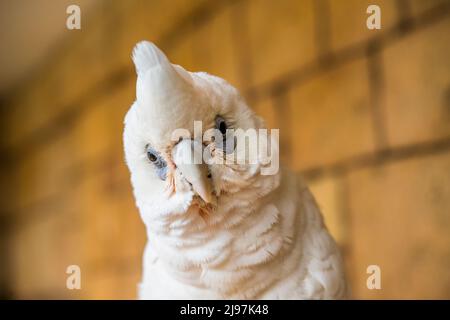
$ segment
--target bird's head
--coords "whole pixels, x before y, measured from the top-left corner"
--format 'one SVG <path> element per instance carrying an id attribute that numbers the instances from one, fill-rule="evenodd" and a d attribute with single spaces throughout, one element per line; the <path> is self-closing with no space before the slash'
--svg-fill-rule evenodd
<path id="1" fill-rule="evenodd" d="M 137 73 L 136 100 L 125 117 L 124 142 L 126 160 L 131 173 L 131 178 L 137 203 L 142 211 L 166 214 L 186 212 L 193 204 L 210 211 L 219 206 L 222 195 L 239 193 L 250 186 L 261 173 L 261 168 L 268 165 L 267 157 L 273 156 L 276 145 L 274 141 L 269 139 L 270 151 L 254 150 L 257 143 L 248 129 L 258 130 L 264 127 L 263 121 L 253 113 L 239 94 L 237 90 L 224 80 L 205 73 L 191 73 L 179 66 L 171 64 L 167 57 L 154 44 L 147 42 L 139 42 L 134 49 L 133 58 Z M 240 151 L 244 151 L 245 160 Z M 243 132 L 244 139 L 239 138 Z"/>

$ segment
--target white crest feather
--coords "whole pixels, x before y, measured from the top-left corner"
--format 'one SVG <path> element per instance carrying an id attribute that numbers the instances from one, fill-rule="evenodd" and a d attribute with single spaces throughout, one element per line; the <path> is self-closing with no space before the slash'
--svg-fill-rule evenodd
<path id="1" fill-rule="evenodd" d="M 150 42 L 146 41 L 141 41 L 133 48 L 132 58 L 136 68 L 137 74 L 140 75 L 150 69 L 156 66 L 164 63 L 168 63 L 168 59 L 164 54 L 157 46 Z"/>

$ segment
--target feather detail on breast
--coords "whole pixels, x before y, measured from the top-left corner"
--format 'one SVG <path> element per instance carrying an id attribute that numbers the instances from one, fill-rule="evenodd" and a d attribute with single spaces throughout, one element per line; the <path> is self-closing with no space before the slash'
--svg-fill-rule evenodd
<path id="1" fill-rule="evenodd" d="M 307 275 L 305 279 L 305 290 L 308 296 L 314 299 L 342 299 L 346 297 L 346 285 L 341 257 L 337 246 L 324 224 L 323 219 L 316 202 L 309 190 L 304 190 L 302 200 L 306 223 L 305 232 L 303 236 L 304 246 L 303 258 L 306 263 Z"/>

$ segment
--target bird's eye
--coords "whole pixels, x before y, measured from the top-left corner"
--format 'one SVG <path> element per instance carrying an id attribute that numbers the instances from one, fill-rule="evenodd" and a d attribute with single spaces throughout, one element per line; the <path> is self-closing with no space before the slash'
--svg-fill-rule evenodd
<path id="1" fill-rule="evenodd" d="M 148 159 L 152 162 L 156 162 L 158 159 L 157 155 L 150 150 L 147 150 L 147 155 Z"/>
<path id="2" fill-rule="evenodd" d="M 165 180 L 166 179 L 167 171 L 167 165 L 164 159 L 154 150 L 151 147 L 147 146 L 147 157 L 149 160 L 156 168 L 157 173 L 161 180 Z"/>
<path id="3" fill-rule="evenodd" d="M 216 142 L 217 147 L 221 149 L 227 154 L 231 153 L 234 151 L 236 143 L 236 139 L 233 134 L 232 130 L 228 130 L 228 126 L 224 118 L 218 115 L 215 120 L 215 127 L 222 135 L 222 139 Z"/>
<path id="4" fill-rule="evenodd" d="M 216 129 L 217 129 L 222 133 L 220 134 L 225 135 L 226 133 L 227 128 L 228 128 L 226 123 L 224 119 L 220 116 L 217 116 L 215 121 L 216 123 Z"/>

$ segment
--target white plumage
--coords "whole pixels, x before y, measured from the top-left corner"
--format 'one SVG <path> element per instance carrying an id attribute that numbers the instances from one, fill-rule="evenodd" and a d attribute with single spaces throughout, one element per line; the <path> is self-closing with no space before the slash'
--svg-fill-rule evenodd
<path id="1" fill-rule="evenodd" d="M 152 43 L 140 42 L 134 50 L 133 58 L 137 71 L 136 99 L 125 118 L 124 140 L 126 160 L 129 167 L 136 203 L 147 229 L 148 242 L 144 253 L 143 276 L 139 289 L 139 297 L 145 299 L 330 299 L 345 297 L 346 287 L 341 259 L 336 245 L 323 223 L 323 219 L 315 201 L 305 184 L 285 169 L 274 175 L 261 175 L 261 169 L 268 164 L 261 160 L 251 164 L 208 164 L 182 165 L 177 156 L 176 149 L 190 149 L 194 144 L 193 140 L 172 141 L 172 132 L 183 127 L 193 134 L 194 120 L 202 121 L 203 129 L 214 128 L 219 115 L 231 128 L 254 129 L 264 128 L 264 122 L 248 107 L 235 88 L 222 79 L 205 73 L 192 73 L 170 63 L 164 54 Z M 214 157 L 225 158 L 232 155 L 216 147 Z"/>

